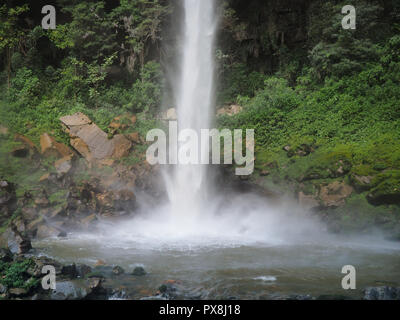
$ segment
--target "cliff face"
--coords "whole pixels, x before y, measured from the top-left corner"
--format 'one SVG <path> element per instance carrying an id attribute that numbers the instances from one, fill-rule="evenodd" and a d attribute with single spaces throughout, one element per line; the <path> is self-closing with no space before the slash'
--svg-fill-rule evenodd
<path id="1" fill-rule="evenodd" d="M 307 21 L 308 11 L 310 7 L 311 1 L 294 1 L 290 0 L 280 1 L 275 0 L 269 1 L 263 1 L 255 0 L 251 1 L 231 0 L 229 3 L 229 9 L 225 12 L 223 26 L 222 45 L 226 48 L 229 53 L 234 55 L 243 62 L 253 65 L 261 72 L 271 72 L 276 71 L 280 63 L 280 52 L 284 47 L 287 50 L 302 50 L 307 49 Z"/>

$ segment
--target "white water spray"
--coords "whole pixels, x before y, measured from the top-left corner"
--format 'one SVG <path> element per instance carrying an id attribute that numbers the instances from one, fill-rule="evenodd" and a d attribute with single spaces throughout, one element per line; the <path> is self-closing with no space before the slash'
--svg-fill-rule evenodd
<path id="1" fill-rule="evenodd" d="M 214 68 L 214 44 L 217 22 L 214 0 L 184 0 L 184 11 L 185 17 L 183 26 L 184 28 L 182 52 L 182 66 L 180 84 L 175 95 L 176 99 L 178 122 L 179 130 L 190 129 L 195 130 L 199 135 L 201 129 L 209 129 L 210 125 L 213 106 Z M 166 176 L 166 183 L 172 210 L 177 217 L 188 220 L 201 214 L 207 191 L 207 165 L 177 165 L 173 173 Z M 178 146 L 178 154 L 184 151 L 182 147 L 184 140 Z M 206 154 L 209 150 L 199 150 L 199 154 Z"/>

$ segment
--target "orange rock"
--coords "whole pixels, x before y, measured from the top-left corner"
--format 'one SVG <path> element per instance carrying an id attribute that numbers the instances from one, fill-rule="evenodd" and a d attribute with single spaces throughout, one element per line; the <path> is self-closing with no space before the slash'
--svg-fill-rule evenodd
<path id="1" fill-rule="evenodd" d="M 34 143 L 28 138 L 22 135 L 18 134 L 15 135 L 15 140 L 22 143 L 32 149 L 35 149 L 36 151 L 36 147 Z"/>
<path id="2" fill-rule="evenodd" d="M 106 264 L 106 262 L 100 259 L 98 260 L 97 261 L 95 265 L 95 267 L 101 266 L 105 266 Z"/>
<path id="3" fill-rule="evenodd" d="M 50 175 L 51 174 L 48 173 L 44 174 L 44 175 L 40 177 L 39 182 L 41 182 L 45 181 L 49 179 Z"/>
<path id="4" fill-rule="evenodd" d="M 73 154 L 72 150 L 68 147 L 62 143 L 58 143 L 55 139 L 46 133 L 41 135 L 40 139 L 41 151 L 42 154 L 47 157 L 52 156 L 59 158 L 65 157 Z"/>
<path id="5" fill-rule="evenodd" d="M 140 142 L 140 137 L 138 132 L 134 132 L 134 133 L 127 134 L 126 137 L 131 141 L 136 144 L 139 144 Z"/>
<path id="6" fill-rule="evenodd" d="M 121 128 L 121 124 L 116 122 L 111 122 L 109 126 L 111 128 L 117 130 Z"/>
<path id="7" fill-rule="evenodd" d="M 92 162 L 92 156 L 90 152 L 89 148 L 83 140 L 79 138 L 74 138 L 76 139 L 71 139 L 70 144 L 71 142 L 71 146 L 90 162 L 91 160 Z"/>
<path id="8" fill-rule="evenodd" d="M 114 151 L 112 157 L 119 159 L 125 157 L 129 155 L 129 152 L 132 146 L 132 143 L 122 135 L 117 135 L 112 139 L 114 146 Z"/>

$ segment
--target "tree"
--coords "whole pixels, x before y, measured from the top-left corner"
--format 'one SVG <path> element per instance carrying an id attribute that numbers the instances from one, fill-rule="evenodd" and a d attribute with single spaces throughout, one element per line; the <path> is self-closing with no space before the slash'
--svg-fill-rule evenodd
<path id="1" fill-rule="evenodd" d="M 10 88 L 10 84 L 12 68 L 12 58 L 13 52 L 17 49 L 22 52 L 25 52 L 23 47 L 24 43 L 25 33 L 23 29 L 19 26 L 18 21 L 19 16 L 25 12 L 29 11 L 29 6 L 26 4 L 22 6 L 17 6 L 13 8 L 9 8 L 5 5 L 0 6 L 0 51 L 5 51 L 6 57 L 7 80 L 8 84 L 8 88 Z"/>

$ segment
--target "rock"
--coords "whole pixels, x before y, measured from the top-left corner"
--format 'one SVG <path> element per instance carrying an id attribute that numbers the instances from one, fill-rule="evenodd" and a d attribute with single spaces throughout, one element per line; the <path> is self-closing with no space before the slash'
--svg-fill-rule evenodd
<path id="1" fill-rule="evenodd" d="M 14 185 L 13 184 L 6 181 L 0 181 L 0 205 L 6 205 L 10 203 L 14 200 L 16 199 L 15 190 Z"/>
<path id="2" fill-rule="evenodd" d="M 132 273 L 132 275 L 137 276 L 143 276 L 147 274 L 143 267 L 135 267 Z"/>
<path id="3" fill-rule="evenodd" d="M 236 114 L 240 113 L 243 109 L 244 108 L 238 105 L 231 105 L 229 106 L 228 106 L 221 108 L 217 110 L 217 116 L 225 115 L 230 116 L 236 115 Z"/>
<path id="4" fill-rule="evenodd" d="M 125 271 L 122 267 L 118 266 L 115 266 L 112 270 L 113 274 L 118 275 L 124 274 L 125 272 Z"/>
<path id="5" fill-rule="evenodd" d="M 130 120 L 133 126 L 134 125 L 135 125 L 137 121 L 137 119 L 136 115 L 132 115 L 130 119 Z"/>
<path id="6" fill-rule="evenodd" d="M 22 210 L 22 216 L 25 220 L 30 221 L 32 221 L 36 219 L 37 217 L 37 210 L 35 208 L 31 207 L 23 207 Z"/>
<path id="7" fill-rule="evenodd" d="M 7 230 L 0 235 L 0 248 L 8 249 L 10 250 L 12 254 L 23 254 L 29 252 L 32 248 L 31 242 L 29 238 L 22 234 L 21 234 L 15 230 L 8 228 Z"/>
<path id="8" fill-rule="evenodd" d="M 365 191 L 371 189 L 372 185 L 371 184 L 373 177 L 371 176 L 361 176 L 354 174 L 353 173 L 350 177 L 352 184 L 358 192 L 359 191 Z"/>
<path id="9" fill-rule="evenodd" d="M 368 202 L 374 205 L 389 204 L 400 204 L 400 177 L 396 180 L 388 178 L 383 181 L 371 190 L 367 197 Z"/>
<path id="10" fill-rule="evenodd" d="M 112 139 L 108 139 L 108 135 L 95 124 L 91 122 L 89 118 L 81 113 L 78 113 L 70 116 L 59 118 L 65 127 L 71 138 L 71 144 L 75 150 L 76 150 L 89 162 L 107 159 L 113 157 L 120 158 L 128 155 L 131 147 L 131 142 L 122 135 L 117 135 Z"/>
<path id="11" fill-rule="evenodd" d="M 99 160 L 111 157 L 114 150 L 114 146 L 112 140 L 108 139 L 107 133 L 103 132 L 96 124 L 92 123 L 90 124 L 74 126 L 69 126 L 69 131 L 71 138 L 71 145 L 79 152 L 88 160 L 96 159 Z M 87 153 L 86 147 L 89 151 L 89 156 Z M 79 140 L 75 141 L 78 137 Z"/>
<path id="12" fill-rule="evenodd" d="M 320 193 L 320 197 L 326 207 L 335 207 L 343 205 L 345 203 L 345 199 L 350 196 L 353 192 L 353 188 L 343 182 L 335 181 L 330 184 L 326 186 L 321 187 Z"/>
<path id="13" fill-rule="evenodd" d="M 112 156 L 114 158 L 120 159 L 129 155 L 129 152 L 132 146 L 132 144 L 125 136 L 121 135 L 117 135 L 113 137 L 114 150 Z"/>
<path id="14" fill-rule="evenodd" d="M 32 234 L 36 234 L 36 232 L 38 228 L 43 222 L 44 221 L 43 216 L 41 216 L 36 219 L 30 222 L 26 227 L 28 233 Z"/>
<path id="15" fill-rule="evenodd" d="M 53 300 L 80 300 L 84 299 L 88 295 L 89 289 L 82 280 L 74 280 L 70 281 L 60 281 L 56 283 L 56 289 L 51 293 L 50 298 Z"/>
<path id="16" fill-rule="evenodd" d="M 70 141 L 72 147 L 88 161 L 90 162 L 94 159 L 93 158 L 88 146 L 82 139 L 78 138 L 75 138 Z"/>
<path id="17" fill-rule="evenodd" d="M 132 142 L 136 144 L 139 144 L 140 142 L 140 137 L 138 132 L 134 132 L 134 133 L 127 134 L 126 137 Z"/>
<path id="18" fill-rule="evenodd" d="M 104 266 L 106 266 L 106 262 L 100 259 L 96 261 L 98 262 L 95 263 L 95 267 Z"/>
<path id="19" fill-rule="evenodd" d="M 312 146 L 306 144 L 301 144 L 296 150 L 295 154 L 302 157 L 307 156 L 315 150 L 311 147 Z"/>
<path id="20" fill-rule="evenodd" d="M 76 272 L 78 277 L 80 278 L 84 278 L 86 275 L 91 273 L 92 272 L 92 268 L 89 266 L 83 264 L 80 264 L 76 265 Z"/>
<path id="21" fill-rule="evenodd" d="M 10 288 L 8 291 L 11 296 L 18 297 L 26 296 L 28 292 L 26 289 L 20 288 Z"/>
<path id="22" fill-rule="evenodd" d="M 46 133 L 41 135 L 40 139 L 41 151 L 42 155 L 49 157 L 61 158 L 69 156 L 73 154 L 72 150 L 68 147 L 63 144 L 58 142 L 52 137 Z"/>
<path id="23" fill-rule="evenodd" d="M 48 206 L 49 202 L 48 198 L 47 200 L 47 195 L 44 189 L 43 191 L 39 197 L 34 200 L 35 205 L 37 206 L 44 207 Z"/>
<path id="24" fill-rule="evenodd" d="M 65 237 L 66 235 L 67 234 L 63 231 L 51 226 L 47 225 L 42 225 L 38 227 L 36 237 L 38 239 L 42 239 L 58 237 Z"/>
<path id="25" fill-rule="evenodd" d="M 115 122 L 114 121 L 110 123 L 109 128 L 110 128 L 116 131 L 117 130 L 121 129 L 122 125 L 121 123 Z"/>
<path id="26" fill-rule="evenodd" d="M 267 170 L 263 170 L 260 172 L 260 176 L 268 176 L 270 173 L 271 172 Z"/>
<path id="27" fill-rule="evenodd" d="M 306 209 L 309 210 L 320 207 L 320 204 L 316 197 L 312 195 L 307 195 L 302 192 L 299 192 L 298 195 L 298 200 L 300 205 Z"/>
<path id="28" fill-rule="evenodd" d="M 17 205 L 17 201 L 15 188 L 13 184 L 8 182 L 4 180 L 0 180 L 0 225 L 3 225 L 13 213 L 15 210 Z"/>
<path id="29" fill-rule="evenodd" d="M 88 279 L 89 288 L 93 291 L 98 291 L 102 290 L 102 283 L 104 280 L 103 278 L 99 277 L 92 277 Z"/>
<path id="30" fill-rule="evenodd" d="M 3 285 L 0 283 L 0 295 L 5 294 L 7 291 L 7 287 Z"/>
<path id="31" fill-rule="evenodd" d="M 12 227 L 19 233 L 25 233 L 26 229 L 25 223 L 23 219 L 19 217 L 20 218 L 15 219 L 12 223 Z"/>
<path id="32" fill-rule="evenodd" d="M 20 146 L 15 146 L 11 152 L 12 156 L 19 158 L 25 158 L 29 156 L 29 149 L 22 145 Z"/>
<path id="33" fill-rule="evenodd" d="M 47 174 L 42 175 L 39 180 L 39 182 L 41 182 L 48 181 L 50 177 L 50 173 L 45 173 Z"/>
<path id="34" fill-rule="evenodd" d="M 383 286 L 379 287 L 367 287 L 364 291 L 364 300 L 400 300 L 400 287 L 398 288 L 386 286 Z"/>
<path id="35" fill-rule="evenodd" d="M 128 300 L 129 298 L 129 296 L 125 290 L 121 289 L 114 289 L 111 293 L 108 299 L 111 300 Z"/>
<path id="36" fill-rule="evenodd" d="M 87 125 L 92 123 L 92 121 L 84 114 L 80 112 L 79 112 L 72 115 L 65 116 L 60 118 L 61 123 L 67 127 L 73 127 Z"/>
<path id="37" fill-rule="evenodd" d="M 32 141 L 28 138 L 22 135 L 18 134 L 16 134 L 14 138 L 14 140 L 20 143 L 20 145 L 15 147 L 12 152 L 12 155 L 16 157 L 23 158 L 30 156 L 30 157 L 36 155 L 37 151 L 36 147 Z"/>
<path id="38" fill-rule="evenodd" d="M 291 151 L 291 147 L 288 145 L 287 145 L 283 147 L 283 150 L 287 152 Z"/>
<path id="39" fill-rule="evenodd" d="M 27 271 L 28 274 L 33 277 L 38 278 L 42 277 L 43 276 L 42 271 L 44 266 L 49 265 L 53 266 L 55 268 L 56 274 L 57 276 L 62 274 L 62 270 L 63 266 L 58 262 L 57 261 L 47 257 L 43 256 L 39 257 L 33 257 L 32 259 L 34 263 L 33 266 L 29 267 Z"/>
<path id="40" fill-rule="evenodd" d="M 72 166 L 72 161 L 73 155 L 69 155 L 69 156 L 64 157 L 56 161 L 54 165 L 56 169 L 58 177 L 61 177 L 68 173 L 71 170 Z"/>
<path id="41" fill-rule="evenodd" d="M 61 273 L 63 275 L 68 277 L 72 279 L 78 277 L 78 272 L 75 264 L 70 264 L 72 265 L 68 265 L 62 266 Z"/>
<path id="42" fill-rule="evenodd" d="M 162 114 L 162 120 L 170 121 L 174 121 L 177 120 L 177 116 L 176 109 L 174 108 L 170 108 Z"/>
<path id="43" fill-rule="evenodd" d="M 10 250 L 8 249 L 0 248 L 0 261 L 3 262 L 11 262 L 13 257 L 12 258 L 12 254 Z"/>

